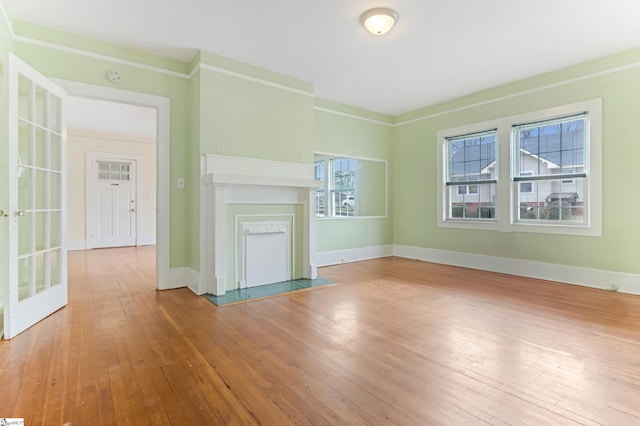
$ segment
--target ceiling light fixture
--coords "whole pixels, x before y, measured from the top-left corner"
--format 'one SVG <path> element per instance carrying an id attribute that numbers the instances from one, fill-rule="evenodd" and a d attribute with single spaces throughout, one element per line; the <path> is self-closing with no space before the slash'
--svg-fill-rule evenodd
<path id="1" fill-rule="evenodd" d="M 361 22 L 368 31 L 375 35 L 382 35 L 388 32 L 394 25 L 398 18 L 397 12 L 388 8 L 375 8 L 364 12 L 361 16 Z"/>

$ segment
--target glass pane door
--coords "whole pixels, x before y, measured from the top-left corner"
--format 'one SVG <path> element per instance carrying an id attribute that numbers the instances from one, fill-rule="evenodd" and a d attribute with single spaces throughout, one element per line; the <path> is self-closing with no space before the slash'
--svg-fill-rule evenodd
<path id="1" fill-rule="evenodd" d="M 66 253 L 64 246 L 65 195 L 63 169 L 65 163 L 64 152 L 63 100 L 64 92 L 53 83 L 12 55 L 10 63 L 10 139 L 9 144 L 10 192 L 10 234 L 9 315 L 5 317 L 5 337 L 10 338 L 66 304 L 67 299 L 66 278 Z"/>

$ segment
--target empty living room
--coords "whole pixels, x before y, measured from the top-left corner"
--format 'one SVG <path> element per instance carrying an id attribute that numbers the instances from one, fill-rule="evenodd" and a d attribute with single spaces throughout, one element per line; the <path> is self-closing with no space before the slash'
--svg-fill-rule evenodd
<path id="1" fill-rule="evenodd" d="M 0 0 L 0 411 L 0 425 L 48 425 L 635 425 L 640 424 L 640 267 L 638 252 L 640 198 L 633 182 L 640 151 L 635 125 L 640 121 L 640 3 L 631 0 L 539 2 L 422 0 L 293 2 L 153 1 Z"/>

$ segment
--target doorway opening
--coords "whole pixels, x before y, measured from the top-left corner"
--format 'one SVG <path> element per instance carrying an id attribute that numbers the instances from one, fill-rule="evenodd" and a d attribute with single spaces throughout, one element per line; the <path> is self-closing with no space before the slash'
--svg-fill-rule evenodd
<path id="1" fill-rule="evenodd" d="M 156 145 L 157 111 L 153 108 L 118 102 L 69 96 L 67 121 L 68 207 L 68 246 L 70 250 L 156 245 Z"/>
<path id="2" fill-rule="evenodd" d="M 138 115 L 138 123 L 144 123 L 139 131 L 155 130 L 155 157 L 149 160 L 143 159 L 142 170 L 146 176 L 151 175 L 155 176 L 155 184 L 151 184 L 151 190 L 142 189 L 138 194 L 137 203 L 146 202 L 149 207 L 143 209 L 142 217 L 149 213 L 149 218 L 138 219 L 138 236 L 141 229 L 148 229 L 135 244 L 139 245 L 156 244 L 156 289 L 171 288 L 170 273 L 170 250 L 169 246 L 170 200 L 169 170 L 170 166 L 170 99 L 157 96 L 64 80 L 55 79 L 57 83 L 66 90 L 70 98 L 77 98 L 89 102 L 110 102 L 128 111 L 125 115 Z M 70 249 L 82 249 L 82 238 L 69 244 Z M 146 141 L 134 138 L 135 146 L 142 147 L 148 140 L 148 136 Z M 90 113 L 88 118 L 96 118 L 96 115 L 106 121 L 105 115 Z M 112 130 L 117 124 L 117 122 L 107 122 L 107 130 Z M 140 163 L 136 162 L 138 175 L 140 178 Z M 94 149 L 94 152 L 105 153 L 104 149 Z M 74 127 L 72 121 L 68 120 L 69 128 Z M 148 230 L 155 229 L 155 238 Z M 78 160 L 85 165 L 86 157 Z M 69 222 L 73 221 L 70 208 Z M 152 179 L 143 179 L 148 183 Z M 86 243 L 86 225 L 84 239 Z M 74 247 L 74 243 L 80 246 Z"/>

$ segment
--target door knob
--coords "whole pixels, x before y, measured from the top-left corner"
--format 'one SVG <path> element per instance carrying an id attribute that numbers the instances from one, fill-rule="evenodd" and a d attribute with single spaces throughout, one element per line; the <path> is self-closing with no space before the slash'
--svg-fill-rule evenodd
<path id="1" fill-rule="evenodd" d="M 0 209 L 0 217 L 8 217 L 8 216 L 5 212 L 4 210 Z"/>
<path id="2" fill-rule="evenodd" d="M 129 211 L 131 212 L 135 212 L 135 209 L 133 208 Z"/>
<path id="3" fill-rule="evenodd" d="M 24 210 L 17 210 L 16 212 L 16 216 L 20 216 L 20 217 L 25 215 L 26 213 L 26 211 Z"/>

